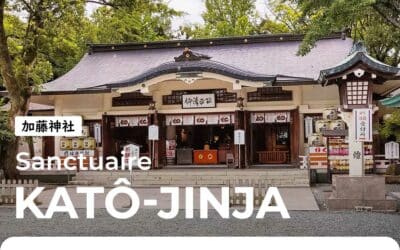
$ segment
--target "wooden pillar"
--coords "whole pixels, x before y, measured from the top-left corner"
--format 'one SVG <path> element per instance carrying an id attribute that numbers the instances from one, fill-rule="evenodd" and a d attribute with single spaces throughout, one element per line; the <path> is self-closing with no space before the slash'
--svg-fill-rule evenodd
<path id="1" fill-rule="evenodd" d="M 165 164 L 165 146 L 166 148 L 165 141 L 166 132 L 165 121 L 165 115 L 161 114 L 160 114 L 155 111 L 154 113 L 150 114 L 149 115 L 149 125 L 157 125 L 159 128 L 159 140 L 155 141 L 154 142 L 154 146 L 152 145 L 153 141 L 149 141 L 149 152 L 150 158 L 154 157 L 152 163 L 152 168 L 154 169 L 158 169 L 162 168 Z"/>
<path id="2" fill-rule="evenodd" d="M 159 140 L 157 144 L 157 156 L 158 168 L 163 168 L 166 164 L 166 126 L 165 115 L 163 114 L 157 114 L 157 120 L 159 128 Z"/>
<path id="3" fill-rule="evenodd" d="M 115 155 L 114 144 L 112 137 L 111 130 L 115 125 L 114 116 L 110 116 L 105 114 L 102 117 L 102 126 L 101 130 L 102 138 L 103 157 L 103 161 L 105 161 L 106 157 Z"/>
<path id="4" fill-rule="evenodd" d="M 152 160 L 151 167 L 151 169 L 157 169 L 158 167 L 158 141 L 154 141 L 148 140 L 149 156 Z M 148 125 L 158 125 L 157 112 L 155 111 L 154 113 L 150 113 L 148 116 Z M 154 146 L 153 144 L 154 142 Z"/>
<path id="5" fill-rule="evenodd" d="M 235 158 L 236 166 L 239 166 L 239 153 L 240 155 L 240 164 L 241 168 L 245 168 L 246 166 L 246 160 L 245 145 L 241 145 L 240 148 L 240 153 L 236 144 L 235 146 Z M 235 112 L 235 122 L 234 126 L 235 130 L 240 129 L 245 129 L 245 125 L 244 127 L 245 121 L 245 112 L 243 111 L 239 111 L 239 110 Z M 245 133 L 246 135 L 246 130 Z"/>
<path id="6" fill-rule="evenodd" d="M 290 125 L 290 147 L 291 163 L 293 164 L 297 163 L 299 157 L 300 131 L 300 124 L 299 111 L 298 109 L 291 111 L 291 117 L 292 117 Z"/>
<path id="7" fill-rule="evenodd" d="M 245 152 L 245 165 L 247 168 L 250 167 L 252 160 L 251 162 L 252 152 L 252 140 L 251 136 L 252 132 L 251 119 L 251 112 L 247 111 L 244 111 L 244 119 L 245 139 L 245 144 L 244 148 Z"/>
<path id="8" fill-rule="evenodd" d="M 299 113 L 299 155 L 305 155 L 305 139 L 304 141 L 305 136 L 304 134 L 305 128 L 304 115 L 303 113 Z"/>

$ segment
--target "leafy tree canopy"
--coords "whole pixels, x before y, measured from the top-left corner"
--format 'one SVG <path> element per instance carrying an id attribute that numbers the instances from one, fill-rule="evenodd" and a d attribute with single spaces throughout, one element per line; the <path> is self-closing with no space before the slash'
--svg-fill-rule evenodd
<path id="1" fill-rule="evenodd" d="M 258 17 L 255 4 L 255 0 L 205 0 L 206 11 L 202 15 L 204 21 L 204 25 L 187 25 L 181 28 L 182 33 L 188 38 L 203 38 L 210 37 L 233 36 L 248 35 L 257 33 Z"/>
<path id="2" fill-rule="evenodd" d="M 322 0 L 290 0 L 289 2 L 298 6 L 302 10 L 303 18 L 309 20 L 306 30 L 306 36 L 299 50 L 299 55 L 305 55 L 314 47 L 317 40 L 331 33 L 348 29 L 351 35 L 354 40 L 363 40 L 372 56 L 387 63 L 395 66 L 400 63 L 400 2 L 396 0 L 334 0 L 330 1 Z"/>
<path id="3" fill-rule="evenodd" d="M 396 109 L 391 115 L 388 119 L 386 119 L 380 129 L 380 133 L 383 137 L 388 138 L 393 137 L 397 140 L 396 141 L 400 142 L 400 110 L 398 109 Z"/>
<path id="4" fill-rule="evenodd" d="M 267 6 L 269 15 L 264 16 L 259 26 L 259 33 L 305 33 L 308 21 L 303 15 L 301 11 L 296 4 L 282 2 L 281 0 L 270 0 Z"/>
<path id="5" fill-rule="evenodd" d="M 162 0 L 141 0 L 127 1 L 115 0 L 108 2 L 108 4 L 97 9 L 93 15 L 93 25 L 95 29 L 95 41 L 103 43 L 117 43 L 139 41 L 148 41 L 163 40 L 172 38 L 173 36 L 171 29 L 172 18 L 177 17 L 183 14 L 171 8 Z"/>

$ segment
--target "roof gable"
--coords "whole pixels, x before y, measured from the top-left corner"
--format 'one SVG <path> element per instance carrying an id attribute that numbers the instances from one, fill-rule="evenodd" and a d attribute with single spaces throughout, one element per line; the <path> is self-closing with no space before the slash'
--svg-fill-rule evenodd
<path id="1" fill-rule="evenodd" d="M 394 67 L 383 63 L 370 56 L 364 46 L 361 42 L 356 42 L 353 46 L 348 57 L 335 66 L 320 71 L 320 75 L 318 80 L 322 83 L 328 83 L 329 80 L 337 78 L 346 73 L 356 68 L 360 68 L 368 71 L 375 74 L 378 74 L 384 78 L 393 78 L 396 74 L 400 72 L 400 68 Z"/>

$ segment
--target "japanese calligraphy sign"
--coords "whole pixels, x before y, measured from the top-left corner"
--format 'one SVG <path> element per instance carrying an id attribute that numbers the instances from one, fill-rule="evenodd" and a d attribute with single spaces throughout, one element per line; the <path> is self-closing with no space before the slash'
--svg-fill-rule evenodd
<path id="1" fill-rule="evenodd" d="M 354 123 L 355 135 L 355 141 L 360 142 L 372 142 L 372 110 L 370 109 L 354 109 L 353 112 Z"/>
<path id="2" fill-rule="evenodd" d="M 385 159 L 389 159 L 391 160 L 395 159 L 399 159 L 399 143 L 397 143 L 392 141 L 385 144 Z"/>
<path id="3" fill-rule="evenodd" d="M 189 94 L 187 95 L 182 95 L 182 107 L 183 109 L 200 108 L 212 108 L 216 107 L 215 96 L 215 94 Z"/>
<path id="4" fill-rule="evenodd" d="M 63 136 L 71 137 L 82 136 L 82 116 L 17 116 L 15 119 L 15 136 Z"/>

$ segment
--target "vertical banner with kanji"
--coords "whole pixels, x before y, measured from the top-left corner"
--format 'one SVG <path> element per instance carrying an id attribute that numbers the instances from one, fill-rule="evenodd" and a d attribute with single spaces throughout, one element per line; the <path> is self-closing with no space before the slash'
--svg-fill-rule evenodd
<path id="1" fill-rule="evenodd" d="M 355 141 L 360 142 L 372 142 L 372 110 L 370 109 L 354 109 L 353 112 L 354 121 L 355 137 Z"/>

